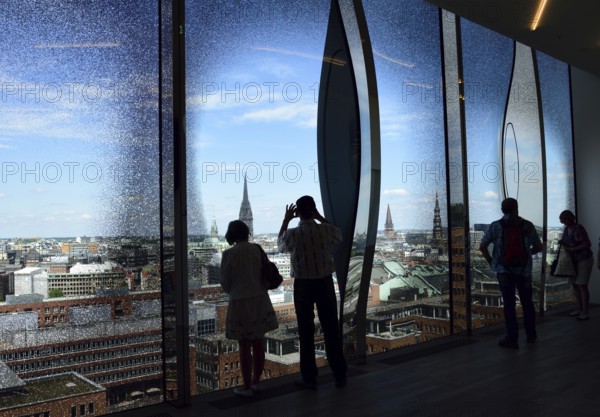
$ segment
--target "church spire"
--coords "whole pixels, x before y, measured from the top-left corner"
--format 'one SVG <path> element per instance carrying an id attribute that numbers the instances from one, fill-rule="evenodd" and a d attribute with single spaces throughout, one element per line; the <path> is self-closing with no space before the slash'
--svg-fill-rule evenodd
<path id="1" fill-rule="evenodd" d="M 210 236 L 214 238 L 218 237 L 218 230 L 215 217 L 214 219 L 213 217 L 211 227 Z"/>
<path id="2" fill-rule="evenodd" d="M 392 220 L 390 208 L 388 203 L 387 209 L 386 220 L 385 224 L 384 235 L 387 237 L 393 237 L 395 234 L 394 230 L 394 226 Z"/>
<path id="3" fill-rule="evenodd" d="M 438 193 L 436 189 L 436 199 L 434 211 L 433 224 L 433 240 L 434 246 L 439 247 L 443 242 L 443 233 L 441 221 L 439 202 Z"/>
<path id="4" fill-rule="evenodd" d="M 239 216 L 239 220 L 243 221 L 248 227 L 250 232 L 250 236 L 253 236 L 253 216 L 251 207 L 248 196 L 247 181 L 246 177 L 244 177 L 243 197 L 240 209 Z"/>

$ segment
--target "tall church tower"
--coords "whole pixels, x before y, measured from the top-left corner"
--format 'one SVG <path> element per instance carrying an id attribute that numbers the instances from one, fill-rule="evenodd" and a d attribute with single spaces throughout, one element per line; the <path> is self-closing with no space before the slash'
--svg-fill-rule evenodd
<path id="1" fill-rule="evenodd" d="M 441 222 L 440 209 L 439 204 L 438 193 L 436 190 L 436 201 L 434 210 L 433 225 L 433 246 L 438 248 L 443 247 L 443 232 Z"/>
<path id="2" fill-rule="evenodd" d="M 390 208 L 388 203 L 387 210 L 386 219 L 384 233 L 385 237 L 386 237 L 390 238 L 395 236 L 394 226 L 392 220 Z"/>
<path id="3" fill-rule="evenodd" d="M 218 236 L 218 230 L 216 222 L 216 219 L 213 218 L 212 221 L 210 235 L 213 238 L 217 238 Z"/>
<path id="4" fill-rule="evenodd" d="M 244 177 L 243 197 L 240 209 L 239 216 L 239 220 L 243 221 L 248 226 L 250 233 L 250 237 L 254 236 L 253 229 L 253 216 L 251 206 L 248 197 L 247 184 L 246 177 Z"/>

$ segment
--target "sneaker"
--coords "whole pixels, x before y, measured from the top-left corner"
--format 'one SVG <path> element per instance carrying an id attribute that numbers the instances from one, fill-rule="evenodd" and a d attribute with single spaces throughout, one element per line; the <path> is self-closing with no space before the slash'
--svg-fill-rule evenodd
<path id="1" fill-rule="evenodd" d="M 578 315 L 576 319 L 579 321 L 583 321 L 591 319 L 589 318 L 591 317 L 587 314 L 581 314 L 579 315 Z"/>
<path id="2" fill-rule="evenodd" d="M 260 388 L 259 383 L 254 383 L 256 384 L 251 384 L 251 388 L 255 393 L 260 391 Z"/>
<path id="3" fill-rule="evenodd" d="M 580 315 L 581 313 L 579 309 L 577 309 L 573 311 L 568 314 L 570 316 L 575 317 Z"/>
<path id="4" fill-rule="evenodd" d="M 518 342 L 506 338 L 502 338 L 498 343 L 499 346 L 501 347 L 513 349 L 518 349 L 519 347 Z"/>
<path id="5" fill-rule="evenodd" d="M 306 381 L 305 379 L 301 378 L 294 381 L 294 382 L 296 386 L 301 388 L 306 389 L 316 390 L 317 386 L 317 385 L 316 381 Z"/>
<path id="6" fill-rule="evenodd" d="M 234 394 L 236 394 L 236 395 L 249 398 L 253 396 L 253 394 L 254 394 L 252 389 L 245 389 L 242 387 L 237 387 L 233 389 Z"/>

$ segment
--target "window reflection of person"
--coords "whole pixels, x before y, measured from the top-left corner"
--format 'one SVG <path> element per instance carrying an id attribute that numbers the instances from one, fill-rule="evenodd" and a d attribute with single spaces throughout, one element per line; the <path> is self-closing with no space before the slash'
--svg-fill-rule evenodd
<path id="1" fill-rule="evenodd" d="M 569 210 L 565 210 L 559 216 L 560 222 L 565 225 L 562 238 L 559 242 L 564 250 L 570 255 L 575 267 L 576 276 L 569 279 L 577 302 L 577 309 L 570 313 L 571 316 L 575 316 L 578 320 L 589 320 L 589 314 L 588 308 L 590 295 L 588 286 L 593 266 L 593 253 L 591 249 L 591 243 L 586 230 L 583 226 L 577 223 L 574 213 Z"/>

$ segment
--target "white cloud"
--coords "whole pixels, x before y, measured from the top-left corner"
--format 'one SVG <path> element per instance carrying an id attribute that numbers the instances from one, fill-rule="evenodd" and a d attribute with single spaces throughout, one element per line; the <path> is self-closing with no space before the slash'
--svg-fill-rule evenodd
<path id="1" fill-rule="evenodd" d="M 415 64 L 410 62 L 404 61 L 397 59 L 385 54 L 382 52 L 377 50 L 373 50 L 374 55 L 375 55 L 389 62 L 405 67 L 409 68 L 413 68 Z"/>
<path id="2" fill-rule="evenodd" d="M 82 214 L 81 217 L 83 219 L 92 219 L 93 217 L 92 215 L 88 214 Z"/>
<path id="3" fill-rule="evenodd" d="M 252 48 L 253 49 L 258 51 L 262 51 L 269 52 L 277 54 L 294 56 L 311 60 L 316 61 L 323 61 L 323 56 L 319 55 L 307 53 L 295 50 L 289 50 L 277 48 L 273 48 L 257 46 Z"/>
<path id="4" fill-rule="evenodd" d="M 79 117 L 84 111 L 80 108 L 67 109 L 67 105 L 62 106 L 57 110 L 47 107 L 41 106 L 37 108 L 25 107 L 16 108 L 9 110 L 0 116 L 0 125 L 5 136 L 13 139 L 16 143 L 24 137 L 36 137 L 43 133 L 43 137 L 62 139 L 68 139 L 99 140 L 107 134 L 100 128 L 89 128 L 86 124 L 86 129 L 81 129 Z"/>
<path id="5" fill-rule="evenodd" d="M 113 47 L 117 47 L 121 46 L 121 42 L 97 42 L 95 43 L 65 43 L 43 44 L 36 44 L 35 47 L 37 49 L 64 49 L 69 48 L 67 49 L 78 48 L 96 48 Z"/>
<path id="6" fill-rule="evenodd" d="M 240 121 L 275 122 L 279 121 L 294 122 L 299 126 L 308 127 L 316 127 L 317 109 L 317 103 L 312 104 L 295 104 L 283 105 L 273 109 L 267 109 L 244 113 L 240 118 Z"/>
<path id="7" fill-rule="evenodd" d="M 420 113 L 407 113 L 403 114 L 396 112 L 388 112 L 388 114 L 382 114 L 380 119 L 381 121 L 381 132 L 382 138 L 391 141 L 393 141 L 404 138 L 410 131 L 413 124 L 422 122 L 424 115 Z"/>
<path id="8" fill-rule="evenodd" d="M 38 188 L 31 190 L 35 193 L 43 193 L 47 192 L 47 190 L 42 188 Z"/>
<path id="9" fill-rule="evenodd" d="M 497 193 L 493 191 L 485 191 L 483 195 L 485 199 L 488 199 L 497 200 L 499 197 L 498 193 Z"/>
<path id="10" fill-rule="evenodd" d="M 489 201 L 473 200 L 472 200 L 469 202 L 469 206 L 472 207 L 492 207 L 496 204 Z"/>
<path id="11" fill-rule="evenodd" d="M 4 198 L 6 195 L 4 193 L 0 193 L 0 198 Z"/>
<path id="12" fill-rule="evenodd" d="M 262 72 L 273 75 L 277 80 L 288 79 L 293 79 L 298 74 L 295 68 L 289 65 L 287 65 L 281 62 L 274 61 L 270 61 L 265 64 L 260 66 L 259 68 Z"/>
<path id="13" fill-rule="evenodd" d="M 551 172 L 547 174 L 547 177 L 549 181 L 554 180 L 564 180 L 572 178 L 573 175 L 566 172 L 555 172 L 553 173 Z"/>
<path id="14" fill-rule="evenodd" d="M 386 195 L 393 196 L 397 196 L 404 197 L 409 195 L 410 193 L 405 189 L 399 188 L 395 188 L 397 189 L 392 189 L 384 190 L 383 194 Z"/>
<path id="15" fill-rule="evenodd" d="M 217 89 L 215 92 L 211 91 L 202 93 L 188 98 L 187 102 L 190 109 L 196 109 L 200 108 L 205 111 L 210 110 L 218 110 L 229 109 L 242 106 L 241 105 L 246 103 L 232 96 L 223 96 Z"/>

